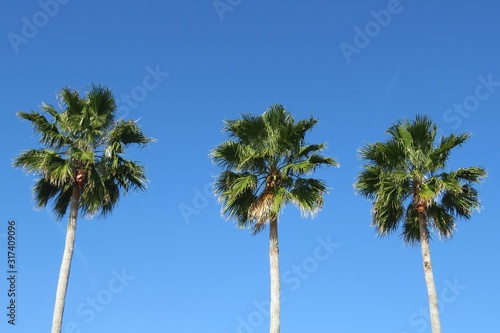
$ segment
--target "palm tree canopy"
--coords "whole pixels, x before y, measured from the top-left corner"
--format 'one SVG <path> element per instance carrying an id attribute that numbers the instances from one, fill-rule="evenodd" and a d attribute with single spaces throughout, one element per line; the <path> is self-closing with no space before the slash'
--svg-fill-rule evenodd
<path id="1" fill-rule="evenodd" d="M 401 223 L 403 227 L 402 235 L 406 244 L 420 241 L 418 211 L 424 212 L 429 227 L 435 230 L 440 237 L 450 238 L 456 227 L 456 218 L 470 219 L 473 210 L 479 210 L 480 204 L 478 193 L 473 186 L 487 176 L 485 169 L 478 166 L 466 168 L 460 168 L 455 171 L 446 171 L 446 166 L 452 149 L 465 143 L 470 137 L 469 133 L 457 135 L 453 134 L 437 139 L 437 125 L 424 115 L 417 115 L 414 121 L 405 120 L 399 121 L 387 130 L 390 137 L 387 141 L 368 144 L 359 149 L 360 157 L 366 161 L 355 184 L 356 191 L 373 202 L 372 222 L 381 236 L 397 230 Z"/>
<path id="2" fill-rule="evenodd" d="M 274 105 L 259 116 L 243 115 L 242 119 L 225 121 L 224 131 L 228 133 L 229 139 L 211 151 L 210 155 L 213 161 L 224 169 L 215 182 L 215 192 L 222 204 L 222 212 L 224 216 L 237 221 L 240 227 L 253 227 L 254 234 L 261 231 L 269 221 L 277 217 L 282 208 L 288 203 L 293 203 L 299 207 L 304 215 L 315 215 L 323 204 L 323 195 L 327 189 L 325 183 L 321 180 L 307 177 L 320 166 L 338 166 L 333 158 L 324 156 L 319 153 L 327 146 L 323 143 L 319 144 L 305 144 L 305 134 L 312 129 L 317 122 L 314 118 L 297 121 L 280 105 Z"/>
<path id="3" fill-rule="evenodd" d="M 92 215 L 97 213 L 103 215 L 110 213 L 118 201 L 121 191 L 126 193 L 131 189 L 145 189 L 147 179 L 143 165 L 124 159 L 125 148 L 131 145 L 144 146 L 153 139 L 145 136 L 135 121 L 115 120 L 116 105 L 111 91 L 105 87 L 93 85 L 82 99 L 77 91 L 64 87 L 59 95 L 62 111 L 58 112 L 52 105 L 42 104 L 42 113 L 34 112 L 18 112 L 18 116 L 31 122 L 36 133 L 40 135 L 40 142 L 44 148 L 25 150 L 14 160 L 13 165 L 40 176 L 33 188 L 37 207 L 45 207 L 49 201 L 53 201 L 56 217 L 61 218 L 65 215 L 71 199 L 73 186 L 80 186 L 80 210 L 83 214 Z"/>

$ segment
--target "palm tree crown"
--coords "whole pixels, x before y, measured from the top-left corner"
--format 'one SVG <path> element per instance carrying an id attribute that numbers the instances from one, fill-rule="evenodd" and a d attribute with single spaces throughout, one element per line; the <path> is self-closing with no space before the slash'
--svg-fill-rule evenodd
<path id="1" fill-rule="evenodd" d="M 224 131 L 228 133 L 230 138 L 211 151 L 212 160 L 225 169 L 215 181 L 215 191 L 223 205 L 223 215 L 238 222 L 240 227 L 252 227 L 254 233 L 261 231 L 269 220 L 276 219 L 282 208 L 288 203 L 294 203 L 299 207 L 304 215 L 315 215 L 323 204 L 323 195 L 327 189 L 324 181 L 306 177 L 321 165 L 330 165 L 337 166 L 337 162 L 332 158 L 322 156 L 319 152 L 325 148 L 325 144 L 305 144 L 305 135 L 318 121 L 312 118 L 295 122 L 292 116 L 280 105 L 274 105 L 260 116 L 243 115 L 242 119 L 225 121 Z"/>
<path id="2" fill-rule="evenodd" d="M 355 185 L 358 192 L 373 201 L 372 222 L 381 236 L 397 230 L 402 223 L 402 233 L 405 243 L 414 243 L 420 241 L 418 212 L 424 213 L 426 220 L 426 228 L 430 227 L 437 232 L 439 236 L 446 238 L 451 237 L 456 225 L 456 218 L 469 219 L 473 211 L 479 209 L 480 204 L 477 190 L 472 185 L 481 181 L 486 175 L 485 169 L 481 167 L 460 168 L 455 171 L 446 171 L 446 166 L 452 149 L 465 143 L 471 134 L 450 135 L 442 137 L 436 146 L 437 126 L 426 116 L 418 115 L 413 122 L 406 120 L 398 122 L 388 129 L 389 139 L 384 143 L 367 144 L 359 150 L 362 159 L 366 161 Z"/>
<path id="3" fill-rule="evenodd" d="M 34 187 L 36 203 L 37 207 L 45 207 L 49 201 L 53 199 L 55 215 L 60 219 L 65 215 L 70 203 L 75 185 L 79 190 L 79 210 L 84 214 L 92 215 L 96 213 L 105 215 L 112 211 L 119 199 L 121 189 L 126 193 L 131 189 L 144 189 L 147 180 L 143 166 L 135 162 L 126 160 L 123 155 L 126 147 L 134 144 L 143 146 L 152 140 L 144 135 L 135 122 L 121 120 L 115 121 L 116 106 L 111 91 L 104 87 L 93 85 L 85 98 L 81 98 L 76 90 L 65 88 L 60 92 L 60 101 L 64 110 L 59 113 L 52 105 L 42 104 L 43 113 L 31 112 L 19 112 L 18 115 L 32 123 L 36 132 L 40 134 L 40 143 L 45 147 L 40 149 L 31 149 L 20 154 L 14 161 L 14 166 L 23 168 L 40 176 Z M 52 119 L 47 119 L 45 114 L 49 115 Z"/>

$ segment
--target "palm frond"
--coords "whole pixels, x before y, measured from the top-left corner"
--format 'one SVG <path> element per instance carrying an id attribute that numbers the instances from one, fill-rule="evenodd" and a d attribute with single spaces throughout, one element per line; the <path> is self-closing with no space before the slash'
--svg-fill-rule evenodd
<path id="1" fill-rule="evenodd" d="M 464 181 L 472 183 L 480 183 L 487 175 L 487 173 L 485 169 L 481 167 L 476 166 L 474 167 L 464 168 L 460 168 L 453 172 L 449 173 L 449 177 L 451 178 L 455 178 L 460 181 Z"/>
<path id="2" fill-rule="evenodd" d="M 34 112 L 23 112 L 21 111 L 16 114 L 22 118 L 32 122 L 35 132 L 40 133 L 40 142 L 50 148 L 58 149 L 64 146 L 67 142 L 67 138 L 63 134 L 59 132 L 57 125 L 55 123 L 51 123 L 41 114 Z"/>
<path id="3" fill-rule="evenodd" d="M 380 235 L 386 235 L 390 233 L 395 231 L 403 220 L 405 212 L 405 210 L 399 198 L 395 197 L 388 197 L 380 200 L 376 200 L 373 204 L 372 211 L 372 226 L 376 227 L 377 231 Z"/>
<path id="4" fill-rule="evenodd" d="M 73 188 L 72 184 L 67 183 L 60 187 L 58 194 L 54 199 L 53 211 L 55 214 L 57 219 L 61 219 L 65 216 L 71 202 L 71 198 L 73 193 Z"/>
<path id="5" fill-rule="evenodd" d="M 145 145 L 154 139 L 146 137 L 142 130 L 138 127 L 137 122 L 130 120 L 126 121 L 120 120 L 113 128 L 110 132 L 109 138 L 109 142 L 113 143 L 118 142 L 123 144 L 126 146 L 133 144 L 138 145 Z"/>
<path id="6" fill-rule="evenodd" d="M 449 213 L 446 208 L 441 205 L 432 205 L 427 208 L 427 216 L 432 222 L 433 227 L 438 233 L 441 238 L 452 238 L 453 233 L 456 229 L 456 225 L 454 216 Z"/>
<path id="7" fill-rule="evenodd" d="M 327 188 L 325 182 L 321 180 L 317 179 L 309 178 L 300 178 L 296 180 L 292 190 L 290 192 L 291 201 L 300 208 L 302 215 L 306 217 L 309 216 L 315 216 L 322 207 L 324 202 L 323 195 L 327 192 Z"/>
<path id="8" fill-rule="evenodd" d="M 46 179 L 42 177 L 37 180 L 33 188 L 36 204 L 37 207 L 41 208 L 45 208 L 48 202 L 52 199 L 59 193 L 60 187 L 53 184 Z"/>
<path id="9" fill-rule="evenodd" d="M 93 85 L 87 95 L 88 111 L 92 117 L 91 120 L 91 127 L 99 129 L 104 128 L 108 128 L 113 125 L 113 122 L 115 118 L 116 105 L 115 100 L 112 94 L 111 90 L 106 87 L 99 85 Z"/>
<path id="10" fill-rule="evenodd" d="M 446 137 L 442 137 L 440 142 L 438 146 L 430 153 L 429 157 L 429 161 L 433 165 L 428 167 L 431 170 L 438 170 L 444 167 L 449 159 L 452 149 L 463 144 L 471 137 L 471 133 L 465 133 L 458 135 L 452 134 Z"/>
<path id="11" fill-rule="evenodd" d="M 480 201 L 477 190 L 468 184 L 466 184 L 461 187 L 460 191 L 446 191 L 443 195 L 441 202 L 442 206 L 448 213 L 461 218 L 469 219 L 471 216 L 474 210 L 480 210 Z"/>
<path id="12" fill-rule="evenodd" d="M 27 172 L 36 174 L 45 177 L 48 181 L 57 186 L 62 185 L 70 179 L 72 175 L 72 171 L 70 161 L 62 158 L 56 151 L 45 149 L 32 149 L 20 154 L 13 162 L 14 167 L 19 167 L 24 168 Z"/>
<path id="13" fill-rule="evenodd" d="M 418 218 L 418 213 L 415 206 L 412 201 L 408 206 L 406 210 L 405 220 L 402 227 L 402 231 L 401 235 L 403 238 L 404 244 L 409 245 L 414 245 L 420 242 L 420 226 Z"/>

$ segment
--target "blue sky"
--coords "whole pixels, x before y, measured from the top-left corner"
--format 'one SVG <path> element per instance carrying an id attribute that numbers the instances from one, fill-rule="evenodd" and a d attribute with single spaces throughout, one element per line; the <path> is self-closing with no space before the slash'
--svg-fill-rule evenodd
<path id="1" fill-rule="evenodd" d="M 16 111 L 38 110 L 42 102 L 56 104 L 55 95 L 66 85 L 84 92 L 94 82 L 112 88 L 122 117 L 138 120 L 143 130 L 158 141 L 143 150 L 130 150 L 128 157 L 145 163 L 150 181 L 147 192 L 126 196 L 108 219 L 79 220 L 64 320 L 64 332 L 123 332 L 255 333 L 268 331 L 269 268 L 267 231 L 255 236 L 220 217 L 220 207 L 210 192 L 210 185 L 219 170 L 208 158 L 208 151 L 227 138 L 221 132 L 224 119 L 236 119 L 243 113 L 259 114 L 272 104 L 281 103 L 298 119 L 314 116 L 320 120 L 308 138 L 309 142 L 329 142 L 325 153 L 340 161 L 340 168 L 322 169 L 317 173 L 331 188 L 323 209 L 315 219 L 301 219 L 299 210 L 288 206 L 281 217 L 279 228 L 283 302 L 281 323 L 283 332 L 402 333 L 431 332 L 426 310 L 427 298 L 419 248 L 405 247 L 398 234 L 379 239 L 370 225 L 370 203 L 353 192 L 353 184 L 362 164 L 355 152 L 363 143 L 385 140 L 385 130 L 398 119 L 426 113 L 437 123 L 442 134 L 472 132 L 471 140 L 453 153 L 449 168 L 479 165 L 486 167 L 489 176 L 479 188 L 483 209 L 469 221 L 460 221 L 454 239 L 441 242 L 436 236 L 431 247 L 443 332 L 499 332 L 498 322 L 500 229 L 495 208 L 498 204 L 498 140 L 496 130 L 500 119 L 499 4 L 493 0 L 442 2 L 424 0 L 378 1 L 265 1 L 261 0 L 123 1 L 40 0 L 5 3 L 0 13 L 3 119 L 1 169 L 4 181 L 1 192 L 0 251 L 6 253 L 7 221 L 17 221 L 17 326 L 6 324 L 7 280 L 0 281 L 1 332 L 46 332 L 50 329 L 57 280 L 64 243 L 66 219 L 56 223 L 50 209 L 35 211 L 32 196 L 33 177 L 11 167 L 11 160 L 21 151 L 38 145 L 30 124 L 16 117 Z M 6 276 L 6 257 L 1 260 L 2 274 Z"/>

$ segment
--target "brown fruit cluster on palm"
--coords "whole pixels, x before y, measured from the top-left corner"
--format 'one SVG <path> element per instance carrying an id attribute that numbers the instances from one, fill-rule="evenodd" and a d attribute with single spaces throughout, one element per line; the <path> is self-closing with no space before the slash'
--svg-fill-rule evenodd
<path id="1" fill-rule="evenodd" d="M 447 238 L 451 237 L 456 227 L 456 220 L 460 218 L 469 219 L 474 210 L 479 210 L 480 204 L 477 190 L 473 186 L 486 177 L 486 170 L 479 166 L 458 169 L 454 171 L 445 171 L 452 150 L 466 142 L 471 134 L 449 135 L 437 140 L 437 126 L 427 116 L 417 115 L 413 121 L 406 120 L 397 122 L 386 131 L 391 136 L 387 141 L 368 144 L 359 149 L 360 157 L 366 162 L 355 184 L 356 191 L 372 201 L 372 225 L 376 228 L 379 235 L 386 235 L 395 231 L 402 227 L 402 236 L 406 244 L 421 243 L 423 263 L 430 305 L 432 332 L 437 333 L 441 332 L 437 303 L 437 299 L 430 256 L 429 241 L 433 230 L 441 237 Z"/>
<path id="2" fill-rule="evenodd" d="M 266 225 L 270 225 L 271 298 L 271 333 L 279 332 L 279 287 L 278 239 L 277 226 L 279 213 L 290 202 L 299 207 L 304 216 L 314 216 L 324 204 L 323 195 L 327 192 L 326 184 L 321 180 L 308 177 L 320 166 L 338 166 L 333 158 L 325 157 L 319 153 L 327 146 L 323 144 L 306 144 L 304 135 L 313 128 L 317 121 L 313 118 L 296 122 L 291 115 L 280 105 L 274 105 L 259 116 L 243 115 L 242 119 L 225 121 L 224 131 L 229 134 L 229 139 L 211 151 L 212 160 L 224 169 L 215 181 L 215 193 L 222 204 L 222 214 L 229 219 L 236 220 L 240 228 L 252 228 L 254 235 L 265 229 Z"/>
<path id="3" fill-rule="evenodd" d="M 74 238 L 78 213 L 91 216 L 97 213 L 104 216 L 111 212 L 119 200 L 121 194 L 133 189 L 145 190 L 147 180 L 144 168 L 141 164 L 124 158 L 125 148 L 132 145 L 144 146 L 153 139 L 145 136 L 135 121 L 115 120 L 116 103 L 109 88 L 93 85 L 82 99 L 76 90 L 65 88 L 60 93 L 60 104 L 63 110 L 59 112 L 52 105 L 42 104 L 42 113 L 34 112 L 18 112 L 20 117 L 31 122 L 36 133 L 40 135 L 40 143 L 45 147 L 38 149 L 31 149 L 21 153 L 14 161 L 13 165 L 35 174 L 39 177 L 34 186 L 34 192 L 37 207 L 44 208 L 52 200 L 53 209 L 58 219 L 62 218 L 70 207 L 65 248 L 57 290 L 52 332 L 57 333 L 61 331 L 62 319 L 71 261 L 73 252 Z"/>

